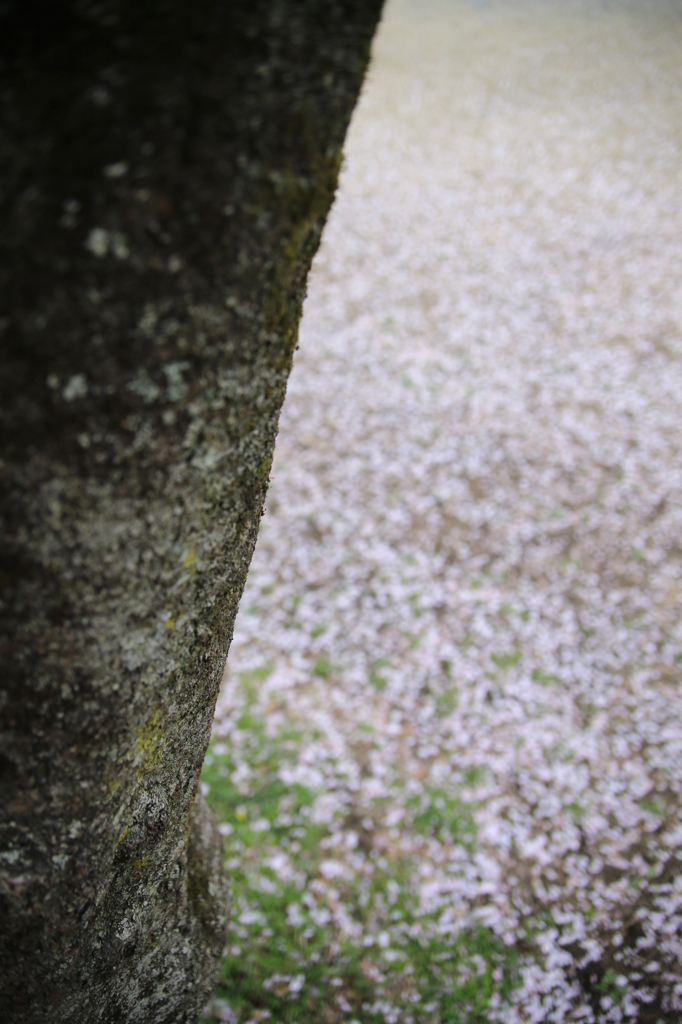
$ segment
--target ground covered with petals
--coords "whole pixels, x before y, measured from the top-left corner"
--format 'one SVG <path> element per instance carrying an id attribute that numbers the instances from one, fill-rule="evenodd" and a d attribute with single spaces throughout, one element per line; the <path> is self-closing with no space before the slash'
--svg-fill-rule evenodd
<path id="1" fill-rule="evenodd" d="M 202 782 L 223 824 L 236 901 L 221 986 L 207 1013 L 218 1020 L 381 1024 L 676 1021 L 682 1016 L 682 692 L 682 472 L 682 133 L 682 33 L 674 4 L 660 0 L 616 5 L 392 0 L 377 42 L 374 64 L 351 131 L 341 189 L 315 266 L 281 425 L 267 509 L 238 621 Z"/>

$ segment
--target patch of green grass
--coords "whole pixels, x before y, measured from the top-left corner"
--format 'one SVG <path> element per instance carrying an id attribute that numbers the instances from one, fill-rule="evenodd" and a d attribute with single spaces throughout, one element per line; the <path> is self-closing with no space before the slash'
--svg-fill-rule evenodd
<path id="1" fill-rule="evenodd" d="M 295 764 L 306 738 L 301 731 L 285 727 L 272 737 L 249 701 L 249 678 L 241 684 L 248 706 L 239 722 L 244 731 L 237 759 L 223 741 L 212 740 L 202 774 L 208 800 L 226 831 L 226 856 L 232 881 L 234 904 L 215 1007 L 228 1007 L 233 1021 L 271 1020 L 284 1024 L 341 1024 L 385 1024 L 387 1006 L 411 1024 L 487 1024 L 486 1010 L 493 994 L 505 999 L 517 981 L 517 951 L 501 943 L 483 926 L 451 934 L 438 925 L 443 906 L 431 913 L 420 911 L 416 873 L 418 865 L 405 855 L 385 856 L 372 849 L 359 871 L 324 882 L 324 860 L 335 856 L 328 846 L 346 814 L 342 806 L 329 821 L 318 822 L 314 806 L 320 794 L 302 785 L 282 782 L 282 766 Z M 403 825 L 432 841 L 457 842 L 473 848 L 476 839 L 472 808 L 445 790 L 430 787 L 419 797 L 406 799 L 408 815 Z M 340 904 L 358 929 L 357 936 L 342 930 L 333 918 Z"/>
<path id="2" fill-rule="evenodd" d="M 595 985 L 595 989 L 611 1000 L 614 1004 L 618 1005 L 623 999 L 627 993 L 629 987 L 619 984 L 619 977 L 614 970 L 607 970 L 600 982 Z"/>
<path id="3" fill-rule="evenodd" d="M 533 671 L 532 676 L 533 681 L 539 682 L 545 686 L 552 684 L 560 684 L 561 682 L 559 678 L 553 675 L 545 673 L 541 670 L 537 669 Z"/>
<path id="4" fill-rule="evenodd" d="M 270 665 L 263 665 L 247 672 L 241 673 L 239 677 L 242 689 L 245 695 L 247 705 L 250 706 L 256 702 L 258 694 L 258 684 L 265 680 L 272 672 L 274 668 Z"/>
<path id="5" fill-rule="evenodd" d="M 565 809 L 571 814 L 576 821 L 580 821 L 584 817 L 586 810 L 582 805 L 576 802 L 571 802 L 573 803 L 567 804 Z"/>
<path id="6" fill-rule="evenodd" d="M 445 791 L 428 786 L 422 796 L 408 799 L 407 804 L 408 809 L 413 809 L 413 826 L 419 833 L 435 837 L 442 840 L 455 837 L 466 846 L 472 846 L 475 838 L 475 825 L 471 807 L 455 798 Z"/>
<path id="7" fill-rule="evenodd" d="M 660 798 L 656 798 L 650 799 L 646 798 L 639 801 L 642 809 L 653 815 L 661 817 L 665 815 L 666 809 L 665 802 Z"/>
<path id="8" fill-rule="evenodd" d="M 386 1018 L 382 1008 L 388 1000 L 400 1012 L 400 1019 L 426 1023 L 435 1019 L 447 1024 L 487 1024 L 487 1011 L 492 994 L 497 993 L 505 999 L 516 984 L 516 956 L 493 939 L 485 928 L 463 934 L 451 946 L 439 938 L 406 939 L 399 958 L 388 965 L 378 947 L 365 948 L 347 941 L 336 946 L 330 944 L 324 929 L 315 929 L 303 939 L 302 932 L 286 924 L 284 914 L 268 916 L 271 933 L 267 942 L 244 943 L 226 956 L 217 993 L 227 1001 L 241 1021 L 257 1018 L 256 1014 L 265 1012 L 284 1024 L 318 1024 L 355 1019 L 362 1024 L 384 1024 Z"/>
<path id="9" fill-rule="evenodd" d="M 505 617 L 505 618 L 510 615 L 516 615 L 524 622 L 528 621 L 530 617 L 530 612 L 527 610 L 519 610 L 509 603 L 506 603 L 500 606 L 499 612 L 500 616 Z"/>
<path id="10" fill-rule="evenodd" d="M 466 769 L 464 773 L 464 778 L 467 785 L 472 787 L 483 781 L 486 775 L 485 769 L 475 766 L 473 766 Z"/>
<path id="11" fill-rule="evenodd" d="M 456 709 L 458 702 L 458 696 L 456 688 L 452 687 L 442 692 L 437 696 L 435 713 L 438 718 L 446 717 Z"/>
<path id="12" fill-rule="evenodd" d="M 521 660 L 522 656 L 520 652 L 509 652 L 505 653 L 491 653 L 491 659 L 498 668 L 505 669 L 517 665 Z"/>
<path id="13" fill-rule="evenodd" d="M 242 1020 L 254 1019 L 255 1013 L 267 1011 L 275 1020 L 293 1024 L 324 1021 L 323 1011 L 329 1004 L 334 1005 L 340 995 L 353 1009 L 357 1009 L 371 997 L 371 986 L 360 969 L 357 951 L 351 948 L 337 954 L 331 973 L 328 963 L 328 954 L 323 935 L 316 933 L 303 942 L 297 941 L 292 928 L 285 928 L 272 934 L 268 943 L 251 944 L 237 955 L 227 954 L 217 992 L 226 999 Z M 371 1017 L 372 1022 L 382 1018 Z"/>
<path id="14" fill-rule="evenodd" d="M 373 664 L 369 676 L 369 681 L 374 688 L 379 691 L 385 689 L 387 682 L 386 678 L 380 675 L 379 672 L 380 668 L 390 667 L 391 663 L 389 659 L 385 658 L 378 658 Z"/>
<path id="15" fill-rule="evenodd" d="M 313 668 L 313 674 L 321 678 L 326 679 L 330 677 L 333 671 L 333 667 L 326 656 L 322 656 L 317 659 Z"/>

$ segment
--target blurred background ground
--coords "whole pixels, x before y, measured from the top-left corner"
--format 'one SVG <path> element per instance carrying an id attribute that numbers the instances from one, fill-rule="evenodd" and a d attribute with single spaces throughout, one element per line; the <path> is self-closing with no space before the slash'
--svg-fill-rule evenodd
<path id="1" fill-rule="evenodd" d="M 682 1007 L 682 730 L 680 589 L 682 585 L 682 5 L 672 0 L 489 0 L 389 0 L 363 96 L 352 123 L 340 190 L 310 282 L 297 356 L 283 412 L 269 498 L 220 697 L 203 784 L 222 822 L 236 899 L 222 982 L 207 1014 L 223 1021 L 382 1022 L 678 1021 Z"/>

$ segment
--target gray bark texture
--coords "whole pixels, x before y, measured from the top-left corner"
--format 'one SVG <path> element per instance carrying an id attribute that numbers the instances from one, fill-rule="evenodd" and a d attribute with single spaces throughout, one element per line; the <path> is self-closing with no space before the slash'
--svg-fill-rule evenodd
<path id="1" fill-rule="evenodd" d="M 382 0 L 69 0 L 42 4 L 13 0 L 0 4 L 0 482 L 0 665 L 2 732 L 0 762 L 0 1019 L 13 1022 L 145 1022 L 194 1022 L 214 982 L 223 947 L 228 898 L 219 835 L 196 789 L 238 604 L 257 534 L 308 271 L 336 185 L 344 135 L 363 77 Z"/>

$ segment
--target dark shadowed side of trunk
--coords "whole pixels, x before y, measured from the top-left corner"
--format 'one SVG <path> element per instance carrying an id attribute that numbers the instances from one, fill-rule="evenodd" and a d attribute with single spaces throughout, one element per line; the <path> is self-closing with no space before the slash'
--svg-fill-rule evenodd
<path id="1" fill-rule="evenodd" d="M 15 0 L 0 4 L 0 514 L 0 667 L 2 731 L 0 763 L 0 1017 L 13 1022 L 145 1022 L 194 1022 L 210 990 L 222 951 L 228 896 L 218 835 L 196 789 L 237 607 L 256 538 L 309 266 L 333 196 L 345 130 L 362 81 L 382 0 L 81 0 L 41 5 Z"/>

